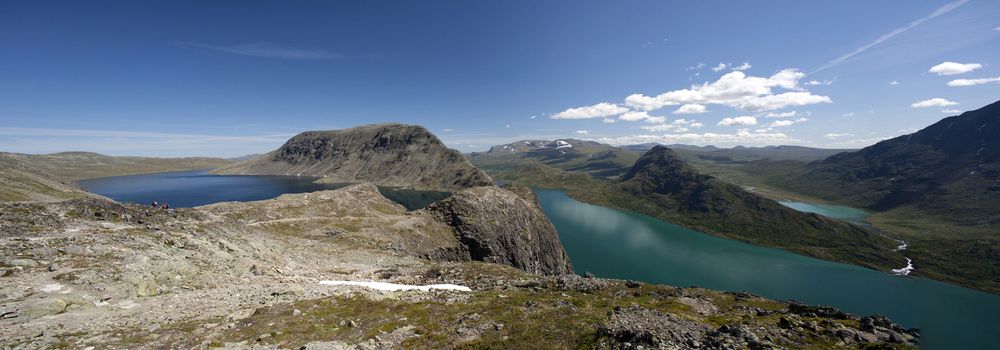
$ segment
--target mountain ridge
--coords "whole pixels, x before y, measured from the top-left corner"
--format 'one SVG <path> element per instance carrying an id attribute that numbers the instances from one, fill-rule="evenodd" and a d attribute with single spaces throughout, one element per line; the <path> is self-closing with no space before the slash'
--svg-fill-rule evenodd
<path id="1" fill-rule="evenodd" d="M 212 173 L 235 175 L 297 175 L 322 177 L 321 182 L 338 183 L 370 182 L 379 185 L 451 190 L 479 186 L 494 185 L 491 177 L 474 166 L 460 152 L 448 148 L 435 136 L 426 129 L 419 126 L 392 123 L 360 126 L 341 130 L 307 131 L 294 136 L 276 150 L 261 156 L 217 169 Z"/>

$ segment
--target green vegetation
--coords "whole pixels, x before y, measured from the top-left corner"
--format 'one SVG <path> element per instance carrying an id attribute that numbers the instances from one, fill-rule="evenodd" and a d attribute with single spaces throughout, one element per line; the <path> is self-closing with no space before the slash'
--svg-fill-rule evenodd
<path id="1" fill-rule="evenodd" d="M 360 343 L 370 339 L 398 334 L 405 339 L 402 343 L 403 348 L 440 348 L 491 349 L 495 348 L 542 349 L 596 348 L 603 338 L 598 327 L 606 322 L 609 310 L 637 306 L 665 313 L 678 318 L 708 325 L 714 329 L 723 325 L 742 325 L 777 328 L 787 304 L 738 293 L 724 293 L 701 289 L 681 289 L 667 286 L 645 285 L 629 288 L 618 282 L 609 287 L 586 291 L 565 290 L 551 284 L 530 288 L 476 292 L 453 300 L 445 295 L 426 297 L 410 294 L 376 297 L 355 293 L 328 298 L 297 301 L 258 308 L 253 314 L 217 331 L 226 320 L 217 319 L 180 321 L 162 327 L 155 336 L 172 340 L 173 346 L 188 347 L 203 345 L 216 347 L 249 339 L 261 345 L 276 345 L 283 348 L 298 348 L 314 340 Z M 141 329 L 131 333 L 116 334 L 124 346 L 145 344 L 151 335 Z M 719 310 L 708 314 L 700 313 L 691 306 L 679 301 L 680 297 L 703 301 Z M 806 335 L 794 340 L 819 349 L 833 345 L 824 337 Z M 858 328 L 858 320 L 837 320 L 846 327 Z M 747 315 L 748 310 L 763 310 L 774 314 Z M 821 322 L 822 318 L 804 317 L 804 322 Z"/>

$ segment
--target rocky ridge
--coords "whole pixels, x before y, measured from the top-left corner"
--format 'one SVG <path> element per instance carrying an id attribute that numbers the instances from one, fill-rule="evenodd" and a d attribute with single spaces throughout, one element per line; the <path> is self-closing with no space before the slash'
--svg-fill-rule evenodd
<path id="1" fill-rule="evenodd" d="M 241 175 L 286 175 L 319 176 L 323 182 L 336 183 L 358 183 L 365 182 L 380 185 L 442 190 L 451 190 L 479 186 L 493 185 L 493 180 L 484 172 L 472 165 L 460 152 L 447 148 L 438 138 L 422 127 L 418 126 L 397 124 L 381 124 L 362 126 L 340 130 L 303 132 L 293 137 L 278 149 L 263 156 L 216 169 L 214 173 Z"/>

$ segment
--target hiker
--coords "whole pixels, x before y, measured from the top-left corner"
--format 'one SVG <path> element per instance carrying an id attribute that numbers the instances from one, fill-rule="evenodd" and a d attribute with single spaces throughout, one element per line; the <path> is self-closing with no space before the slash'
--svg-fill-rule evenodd
<path id="1" fill-rule="evenodd" d="M 163 210 L 169 209 L 169 205 L 167 203 L 163 203 L 161 209 L 165 209 Z"/>
<path id="2" fill-rule="evenodd" d="M 151 204 L 153 208 L 155 208 L 159 206 L 157 202 L 158 201 L 153 200 Z"/>

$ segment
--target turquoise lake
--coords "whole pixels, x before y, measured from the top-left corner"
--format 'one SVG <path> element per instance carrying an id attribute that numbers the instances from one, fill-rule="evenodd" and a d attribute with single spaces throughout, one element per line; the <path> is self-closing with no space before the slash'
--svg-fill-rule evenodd
<path id="1" fill-rule="evenodd" d="M 799 211 L 814 213 L 821 215 L 854 223 L 861 224 L 865 224 L 864 219 L 868 217 L 869 213 L 863 210 L 850 207 L 833 205 L 827 205 L 790 201 L 778 201 L 783 205 Z"/>
<path id="2" fill-rule="evenodd" d="M 695 286 L 728 291 L 745 291 L 777 300 L 795 300 L 812 304 L 830 305 L 858 315 L 884 314 L 908 328 L 920 328 L 922 347 L 929 349 L 996 349 L 1000 343 L 1000 296 L 922 278 L 893 275 L 856 266 L 820 260 L 777 249 L 754 246 L 697 232 L 644 215 L 579 202 L 556 190 L 535 189 L 546 214 L 556 227 L 577 273 L 591 272 L 600 277 L 628 279 L 679 286 Z"/>

